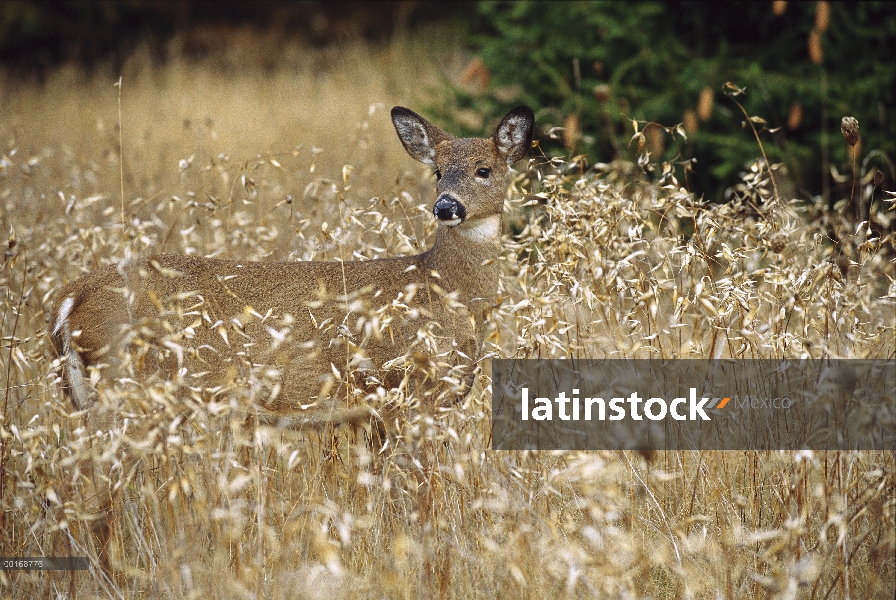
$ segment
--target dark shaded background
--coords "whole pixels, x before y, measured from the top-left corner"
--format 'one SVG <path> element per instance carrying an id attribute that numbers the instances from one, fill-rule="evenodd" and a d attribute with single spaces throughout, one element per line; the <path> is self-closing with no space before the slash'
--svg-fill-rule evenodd
<path id="1" fill-rule="evenodd" d="M 312 1 L 290 2 L 273 0 L 235 1 L 184 0 L 130 0 L 126 1 L 88 0 L 72 2 L 45 2 L 33 0 L 13 0 L 0 3 L 0 62 L 8 69 L 20 75 L 40 75 L 63 62 L 73 61 L 89 69 L 101 62 L 111 61 L 113 66 L 120 66 L 139 44 L 147 44 L 159 60 L 165 59 L 165 43 L 175 35 L 186 35 L 186 50 L 198 57 L 209 51 L 208 36 L 190 36 L 195 31 L 246 27 L 284 37 L 299 38 L 311 45 L 325 45 L 360 38 L 375 41 L 384 41 L 395 35 L 402 35 L 422 25 L 461 17 L 464 13 L 475 14 L 475 6 L 469 2 L 446 3 L 391 0 L 371 1 Z"/>

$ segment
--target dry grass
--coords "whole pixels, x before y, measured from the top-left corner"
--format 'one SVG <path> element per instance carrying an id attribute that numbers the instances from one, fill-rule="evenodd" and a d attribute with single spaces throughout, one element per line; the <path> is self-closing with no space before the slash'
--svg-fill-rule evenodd
<path id="1" fill-rule="evenodd" d="M 262 75 L 251 54 L 221 62 L 193 64 L 176 59 L 163 68 L 137 60 L 126 69 L 122 96 L 126 227 L 121 222 L 116 78 L 59 71 L 42 89 L 4 80 L 0 124 L 0 225 L 9 239 L 2 272 L 2 556 L 96 555 L 82 519 L 90 514 L 90 479 L 107 480 L 117 494 L 111 555 L 118 573 L 0 572 L 0 586 L 11 597 L 155 597 L 198 598 L 435 597 L 892 598 L 896 573 L 896 488 L 893 452 L 670 452 L 646 456 L 630 452 L 498 453 L 489 450 L 488 368 L 464 404 L 432 415 L 410 409 L 379 453 L 351 430 L 291 432 L 247 425 L 245 401 L 194 402 L 166 386 L 123 382 L 109 393 L 116 425 L 98 432 L 59 395 L 44 323 L 60 284 L 125 255 L 171 251 L 266 260 L 380 256 L 414 252 L 426 246 L 434 179 L 406 157 L 384 111 L 394 103 L 415 107 L 439 81 L 444 42 L 371 51 L 359 45 L 328 56 L 286 47 L 282 66 Z M 761 162 L 744 180 L 742 202 L 716 207 L 700 206 L 668 175 L 652 186 L 618 166 L 582 173 L 577 163 L 537 159 L 511 186 L 506 276 L 488 351 L 510 357 L 894 357 L 896 282 L 891 240 L 880 245 L 834 215 L 817 215 L 812 205 L 773 201 Z M 825 239 L 833 228 L 845 239 L 846 262 Z"/>

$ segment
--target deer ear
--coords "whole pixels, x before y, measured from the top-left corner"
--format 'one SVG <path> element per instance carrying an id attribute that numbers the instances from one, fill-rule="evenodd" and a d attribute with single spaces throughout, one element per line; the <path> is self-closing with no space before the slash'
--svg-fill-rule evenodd
<path id="1" fill-rule="evenodd" d="M 509 165 L 519 160 L 525 156 L 531 146 L 535 120 L 533 110 L 526 106 L 520 106 L 510 111 L 504 118 L 494 133 L 493 139 L 498 149 L 504 156 Z"/>
<path id="2" fill-rule="evenodd" d="M 424 118 L 410 110 L 402 107 L 397 106 L 392 109 L 391 114 L 392 121 L 398 135 L 408 153 L 415 159 L 426 164 L 435 166 L 435 148 L 439 143 L 452 139 L 450 135 L 430 123 Z"/>

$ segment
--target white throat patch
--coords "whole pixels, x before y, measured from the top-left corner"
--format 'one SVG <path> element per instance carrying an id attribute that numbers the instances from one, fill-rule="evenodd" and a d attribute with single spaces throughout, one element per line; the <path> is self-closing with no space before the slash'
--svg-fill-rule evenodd
<path id="1" fill-rule="evenodd" d="M 458 233 L 470 241 L 478 243 L 493 242 L 498 241 L 500 237 L 502 228 L 502 219 L 501 215 L 495 215 L 484 218 L 475 220 L 471 222 L 465 222 L 455 227 Z"/>

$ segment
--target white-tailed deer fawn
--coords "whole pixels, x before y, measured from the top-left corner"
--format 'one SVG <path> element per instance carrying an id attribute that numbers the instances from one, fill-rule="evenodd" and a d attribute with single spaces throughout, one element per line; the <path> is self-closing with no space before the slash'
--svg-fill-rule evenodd
<path id="1" fill-rule="evenodd" d="M 456 139 L 406 108 L 394 107 L 390 115 L 399 137 L 412 158 L 435 167 L 438 194 L 432 211 L 440 223 L 431 249 L 416 256 L 345 262 L 260 262 L 217 260 L 184 255 L 167 254 L 101 267 L 66 285 L 60 292 L 48 329 L 57 354 L 63 359 L 65 387 L 77 409 L 88 409 L 95 397 L 91 368 L 105 363 L 114 369 L 127 349 L 133 350 L 131 368 L 139 377 L 182 377 L 184 385 L 216 390 L 259 374 L 270 384 L 259 404 L 280 414 L 326 404 L 334 394 L 334 370 L 343 374 L 346 368 L 379 369 L 418 346 L 420 329 L 428 329 L 430 355 L 448 364 L 473 363 L 481 350 L 485 315 L 496 299 L 503 206 L 509 165 L 524 157 L 531 144 L 535 116 L 529 107 L 518 107 L 506 115 L 490 139 Z M 393 318 L 397 309 L 403 311 L 402 318 Z"/>

